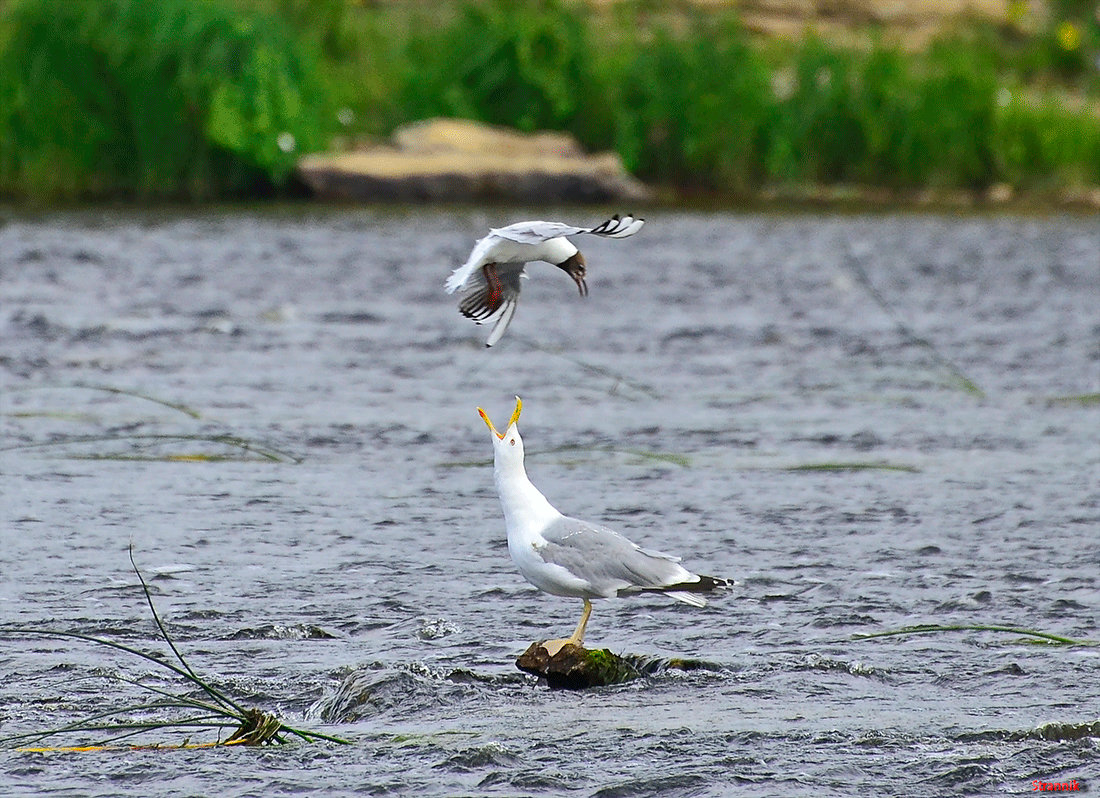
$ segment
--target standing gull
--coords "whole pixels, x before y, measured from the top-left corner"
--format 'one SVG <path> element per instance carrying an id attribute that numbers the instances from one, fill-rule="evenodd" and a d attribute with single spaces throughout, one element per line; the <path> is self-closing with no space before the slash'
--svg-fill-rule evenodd
<path id="1" fill-rule="evenodd" d="M 525 472 L 523 442 L 516 427 L 523 403 L 517 395 L 515 409 L 505 433 L 498 432 L 483 409 L 477 410 L 491 432 L 494 449 L 494 478 L 504 513 L 510 556 L 524 577 L 542 591 L 555 595 L 583 598 L 584 607 L 580 622 L 570 638 L 546 642 L 545 646 L 552 657 L 567 643 L 583 645 L 585 629 L 591 613 L 591 599 L 608 598 L 642 592 L 663 593 L 696 607 L 703 607 L 707 602 L 698 594 L 731 587 L 734 583 L 729 580 L 692 573 L 679 564 L 680 558 L 641 547 L 606 527 L 562 515 L 529 480 Z"/>
<path id="2" fill-rule="evenodd" d="M 572 277 L 582 297 L 587 295 L 585 258 L 566 236 L 585 233 L 612 238 L 622 238 L 635 234 L 645 222 L 630 215 L 622 216 L 616 215 L 594 228 L 583 228 L 556 222 L 526 221 L 495 229 L 477 242 L 466 263 L 453 271 L 445 283 L 448 294 L 463 287 L 465 295 L 459 305 L 460 313 L 479 324 L 496 321 L 485 346 L 491 347 L 503 336 L 515 311 L 521 287 L 521 278 L 527 278 L 526 263 L 533 261 L 543 261 L 556 265 Z"/>

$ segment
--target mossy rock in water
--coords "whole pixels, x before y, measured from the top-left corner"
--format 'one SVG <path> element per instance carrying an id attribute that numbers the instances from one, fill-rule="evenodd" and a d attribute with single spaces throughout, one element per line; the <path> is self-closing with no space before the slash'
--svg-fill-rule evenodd
<path id="1" fill-rule="evenodd" d="M 1023 739 L 1037 739 L 1051 741 L 1067 741 L 1100 737 L 1100 720 L 1096 721 L 1080 723 L 1064 723 L 1052 722 L 1044 724 L 1035 729 L 1023 734 Z"/>
<path id="2" fill-rule="evenodd" d="M 578 689 L 622 683 L 639 677 L 640 673 L 630 662 L 614 654 L 608 649 L 590 650 L 578 645 L 567 643 L 551 656 L 543 642 L 535 642 L 515 661 L 518 668 L 546 680 L 550 688 Z"/>

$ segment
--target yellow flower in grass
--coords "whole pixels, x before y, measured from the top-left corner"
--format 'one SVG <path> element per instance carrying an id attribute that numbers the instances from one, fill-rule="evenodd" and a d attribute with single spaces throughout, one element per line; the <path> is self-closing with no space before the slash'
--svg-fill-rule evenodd
<path id="1" fill-rule="evenodd" d="M 1078 27 L 1072 22 L 1067 20 L 1060 23 L 1056 31 L 1056 37 L 1058 42 L 1062 49 L 1068 52 L 1076 50 L 1080 46 L 1081 38 L 1081 33 Z"/>

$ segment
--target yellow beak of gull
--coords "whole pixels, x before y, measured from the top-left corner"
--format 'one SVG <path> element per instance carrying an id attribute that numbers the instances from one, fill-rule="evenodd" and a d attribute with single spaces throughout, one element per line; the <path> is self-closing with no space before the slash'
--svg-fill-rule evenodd
<path id="1" fill-rule="evenodd" d="M 505 435 L 497 431 L 493 424 L 486 413 L 481 407 L 477 408 L 479 414 L 490 430 L 494 434 L 503 441 Z M 516 407 L 509 421 L 508 427 L 506 429 L 511 427 L 519 418 L 522 408 L 522 400 L 516 395 Z"/>

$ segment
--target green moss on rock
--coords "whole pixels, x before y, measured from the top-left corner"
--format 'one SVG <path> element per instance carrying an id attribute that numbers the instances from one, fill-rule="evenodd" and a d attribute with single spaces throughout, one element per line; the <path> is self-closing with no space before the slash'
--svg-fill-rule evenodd
<path id="1" fill-rule="evenodd" d="M 622 683 L 640 677 L 640 672 L 631 663 L 606 649 L 590 650 L 581 646 L 567 643 L 551 656 L 543 641 L 532 644 L 516 661 L 517 667 L 544 679 L 551 688 L 564 689 L 581 689 Z"/>

